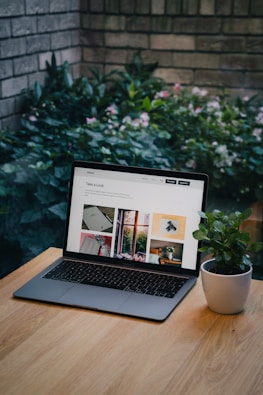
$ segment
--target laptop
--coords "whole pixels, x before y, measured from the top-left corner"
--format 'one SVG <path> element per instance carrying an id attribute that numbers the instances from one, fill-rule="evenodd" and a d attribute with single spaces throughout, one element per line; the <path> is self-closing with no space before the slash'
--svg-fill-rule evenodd
<path id="1" fill-rule="evenodd" d="M 196 283 L 200 266 L 200 255 L 198 251 L 198 243 L 191 234 L 198 226 L 200 219 L 198 212 L 205 209 L 208 181 L 207 175 L 203 174 L 144 168 L 80 161 L 76 161 L 72 163 L 65 234 L 62 257 L 56 261 L 13 293 L 14 297 L 77 307 L 159 321 L 164 321 Z"/>

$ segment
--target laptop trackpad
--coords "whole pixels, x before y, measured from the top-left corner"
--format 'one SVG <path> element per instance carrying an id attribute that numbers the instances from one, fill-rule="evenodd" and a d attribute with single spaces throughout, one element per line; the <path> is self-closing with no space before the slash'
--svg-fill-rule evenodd
<path id="1" fill-rule="evenodd" d="M 75 285 L 60 298 L 59 302 L 74 306 L 95 309 L 104 310 L 115 311 L 130 297 L 130 293 L 126 292 L 102 287 L 98 287 L 78 284 L 79 285 Z"/>

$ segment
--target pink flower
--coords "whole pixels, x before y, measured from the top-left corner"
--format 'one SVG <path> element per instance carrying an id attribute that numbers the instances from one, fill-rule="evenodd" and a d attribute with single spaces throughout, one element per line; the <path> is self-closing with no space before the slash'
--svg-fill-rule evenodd
<path id="1" fill-rule="evenodd" d="M 114 104 L 109 106 L 106 108 L 106 113 L 112 115 L 116 115 L 118 113 L 117 108 Z"/>
<path id="2" fill-rule="evenodd" d="M 90 117 L 92 118 L 86 117 L 86 122 L 87 124 L 91 124 L 97 121 L 96 117 Z"/>
<path id="3" fill-rule="evenodd" d="M 182 88 L 181 84 L 177 82 L 177 83 L 174 84 L 174 90 L 178 92 L 179 92 L 183 89 Z"/>
<path id="4" fill-rule="evenodd" d="M 142 112 L 140 116 L 141 119 L 147 121 L 149 121 L 149 116 L 147 112 Z"/>
<path id="5" fill-rule="evenodd" d="M 166 90 L 165 90 L 158 92 L 156 95 L 156 97 L 161 98 L 166 98 L 170 96 L 170 93 Z"/>
<path id="6" fill-rule="evenodd" d="M 137 118 L 132 121 L 132 126 L 135 127 L 139 127 L 140 125 L 140 119 Z"/>
<path id="7" fill-rule="evenodd" d="M 143 126 L 146 127 L 150 124 L 149 123 L 150 118 L 147 112 L 143 112 L 142 114 L 141 112 L 140 118 Z"/>

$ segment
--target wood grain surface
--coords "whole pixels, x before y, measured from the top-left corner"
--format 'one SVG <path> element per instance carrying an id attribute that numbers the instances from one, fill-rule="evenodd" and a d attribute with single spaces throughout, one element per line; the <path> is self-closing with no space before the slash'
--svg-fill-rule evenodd
<path id="1" fill-rule="evenodd" d="M 38 273 L 62 253 L 60 249 L 51 248 L 0 281 L 0 395 L 60 394 L 119 395 L 170 395 L 204 394 L 245 395 L 262 394 L 263 360 L 263 282 L 253 280 L 245 311 L 238 315 L 224 316 L 212 312 L 207 308 L 200 280 L 192 290 L 164 323 L 160 323 L 75 308 L 13 299 L 12 293 L 34 275 Z"/>

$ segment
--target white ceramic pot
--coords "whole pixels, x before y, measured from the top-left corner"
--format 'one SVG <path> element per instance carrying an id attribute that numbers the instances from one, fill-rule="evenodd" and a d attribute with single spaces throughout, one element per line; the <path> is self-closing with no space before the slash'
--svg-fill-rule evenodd
<path id="1" fill-rule="evenodd" d="M 242 311 L 248 296 L 249 292 L 252 275 L 252 266 L 249 271 L 245 273 L 233 275 L 223 275 L 210 272 L 206 269 L 213 267 L 214 263 L 213 259 L 206 261 L 201 265 L 201 276 L 204 293 L 209 307 L 212 311 L 222 314 L 236 314 Z"/>

